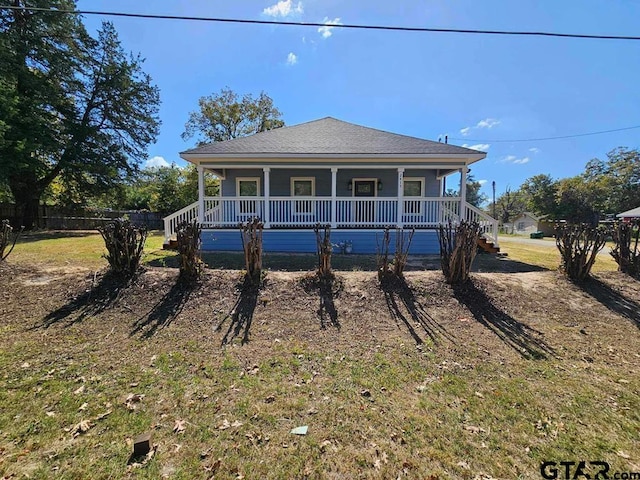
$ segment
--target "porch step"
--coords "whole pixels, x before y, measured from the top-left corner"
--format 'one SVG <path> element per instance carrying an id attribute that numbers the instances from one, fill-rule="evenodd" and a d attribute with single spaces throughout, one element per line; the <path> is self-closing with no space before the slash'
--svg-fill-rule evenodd
<path id="1" fill-rule="evenodd" d="M 479 248 L 481 248 L 484 252 L 494 254 L 499 253 L 500 251 L 499 247 L 496 247 L 493 242 L 489 241 L 484 237 L 479 237 L 478 241 L 477 243 Z"/>
<path id="2" fill-rule="evenodd" d="M 163 244 L 163 249 L 166 250 L 177 250 L 178 248 L 178 244 L 177 240 L 171 239 L 168 242 Z"/>

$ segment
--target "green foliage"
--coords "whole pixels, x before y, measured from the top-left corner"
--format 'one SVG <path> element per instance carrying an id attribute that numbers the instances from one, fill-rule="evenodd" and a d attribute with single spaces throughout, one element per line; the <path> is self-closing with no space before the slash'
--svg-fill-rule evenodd
<path id="1" fill-rule="evenodd" d="M 196 136 L 198 145 L 207 143 L 227 140 L 281 127 L 285 124 L 281 119 L 281 112 L 273 105 L 273 101 L 264 91 L 256 98 L 247 93 L 241 98 L 234 92 L 228 88 L 224 88 L 217 94 L 199 98 L 199 110 L 190 113 L 182 138 L 186 140 Z"/>
<path id="2" fill-rule="evenodd" d="M 466 195 L 466 201 L 470 204 L 479 208 L 481 207 L 481 205 L 487 202 L 488 198 L 485 194 L 480 192 L 481 187 L 481 183 L 475 180 L 474 176 L 471 174 L 467 174 Z M 445 196 L 451 196 L 455 197 L 459 196 L 460 191 L 452 189 L 448 189 Z"/>
<path id="3" fill-rule="evenodd" d="M 527 210 L 539 215 L 548 215 L 554 219 L 557 208 L 556 200 L 558 185 L 549 174 L 538 174 L 526 180 L 520 187 L 520 191 L 524 195 L 527 208 Z"/>
<path id="4" fill-rule="evenodd" d="M 138 161 L 146 157 L 146 146 L 156 138 L 159 125 L 158 114 L 159 94 L 148 75 L 142 71 L 142 58 L 124 53 L 112 23 L 104 22 L 96 40 L 87 34 L 79 16 L 0 9 L 0 119 L 0 183 L 6 183 L 22 213 L 26 227 L 30 227 L 37 216 L 37 207 L 48 187 L 58 178 L 62 179 L 67 199 L 106 191 L 136 171 Z M 25 6 L 57 9 L 75 9 L 75 2 L 68 0 L 25 0 L 20 3 Z"/>
<path id="5" fill-rule="evenodd" d="M 131 278 L 138 270 L 148 232 L 146 227 L 137 227 L 133 225 L 127 220 L 117 219 L 98 229 L 104 240 L 108 253 L 104 256 L 109 263 L 111 271 L 116 274 Z"/>

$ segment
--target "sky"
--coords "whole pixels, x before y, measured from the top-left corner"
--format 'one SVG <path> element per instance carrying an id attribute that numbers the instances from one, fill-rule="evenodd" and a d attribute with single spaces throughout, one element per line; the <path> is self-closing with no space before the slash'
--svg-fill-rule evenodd
<path id="1" fill-rule="evenodd" d="M 640 148 L 640 129 L 551 141 L 528 140 L 640 126 L 640 41 L 605 40 L 352 30 L 330 27 L 337 23 L 496 30 L 519 30 L 598 34 L 639 35 L 640 0 L 534 0 L 438 1 L 242 0 L 78 0 L 78 9 L 176 15 L 327 23 L 325 27 L 245 25 L 186 21 L 84 16 L 84 24 L 93 33 L 104 19 L 113 21 L 125 49 L 146 58 L 144 69 L 160 89 L 162 126 L 157 142 L 149 147 L 147 165 L 184 164 L 178 153 L 193 146 L 196 140 L 183 141 L 181 136 L 190 111 L 196 111 L 199 97 L 215 94 L 227 86 L 239 94 L 265 92 L 272 98 L 288 126 L 329 116 L 369 127 L 432 140 L 448 135 L 449 143 L 485 150 L 488 157 L 472 166 L 472 175 L 483 184 L 482 191 L 491 198 L 491 182 L 496 181 L 496 194 L 516 189 L 526 179 L 537 174 L 550 174 L 554 179 L 578 175 L 591 158 L 606 159 L 607 152 L 617 147 Z"/>

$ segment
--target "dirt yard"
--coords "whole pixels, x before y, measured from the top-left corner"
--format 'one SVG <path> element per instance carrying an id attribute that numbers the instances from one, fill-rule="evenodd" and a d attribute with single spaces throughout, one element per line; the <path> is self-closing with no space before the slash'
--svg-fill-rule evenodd
<path id="1" fill-rule="evenodd" d="M 381 286 L 372 271 L 340 272 L 332 286 L 319 285 L 308 274 L 270 271 L 259 289 L 240 284 L 239 271 L 209 270 L 203 282 L 189 288 L 177 283 L 177 270 L 148 266 L 132 285 L 122 287 L 101 273 L 74 267 L 3 266 L 0 274 L 0 474 L 5 478 L 354 478 L 539 478 L 541 461 L 606 460 L 614 472 L 640 471 L 640 284 L 615 272 L 601 273 L 584 287 L 569 284 L 560 274 L 511 261 L 480 259 L 480 271 L 464 289 L 447 285 L 438 271 L 409 271 L 404 282 Z M 133 437 L 144 432 L 153 433 L 154 458 L 131 459 Z M 291 428 L 308 425 L 307 435 L 292 435 Z M 492 267 L 507 273 L 481 273 Z"/>

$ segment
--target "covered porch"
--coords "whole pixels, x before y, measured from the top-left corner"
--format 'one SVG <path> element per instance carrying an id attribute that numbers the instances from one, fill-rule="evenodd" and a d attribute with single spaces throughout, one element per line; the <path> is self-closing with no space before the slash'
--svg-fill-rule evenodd
<path id="1" fill-rule="evenodd" d="M 178 223 L 197 219 L 204 230 L 215 230 L 221 237 L 222 231 L 236 230 L 239 223 L 258 217 L 263 221 L 265 230 L 310 230 L 316 223 L 325 224 L 342 231 L 373 230 L 388 227 L 434 230 L 439 224 L 463 220 L 479 222 L 486 239 L 497 245 L 497 221 L 466 202 L 466 184 L 468 168 L 465 164 L 453 169 L 451 164 L 421 166 L 411 165 L 401 167 L 385 165 L 371 166 L 354 165 L 321 167 L 317 165 L 304 168 L 299 165 L 274 165 L 257 168 L 243 168 L 201 164 L 198 166 L 199 178 L 199 198 L 197 202 L 165 218 L 165 237 L 168 241 L 175 233 Z M 205 195 L 205 177 L 208 173 L 220 178 L 219 196 Z M 451 187 L 459 192 L 458 196 L 445 196 L 447 176 L 460 173 L 460 182 Z"/>

